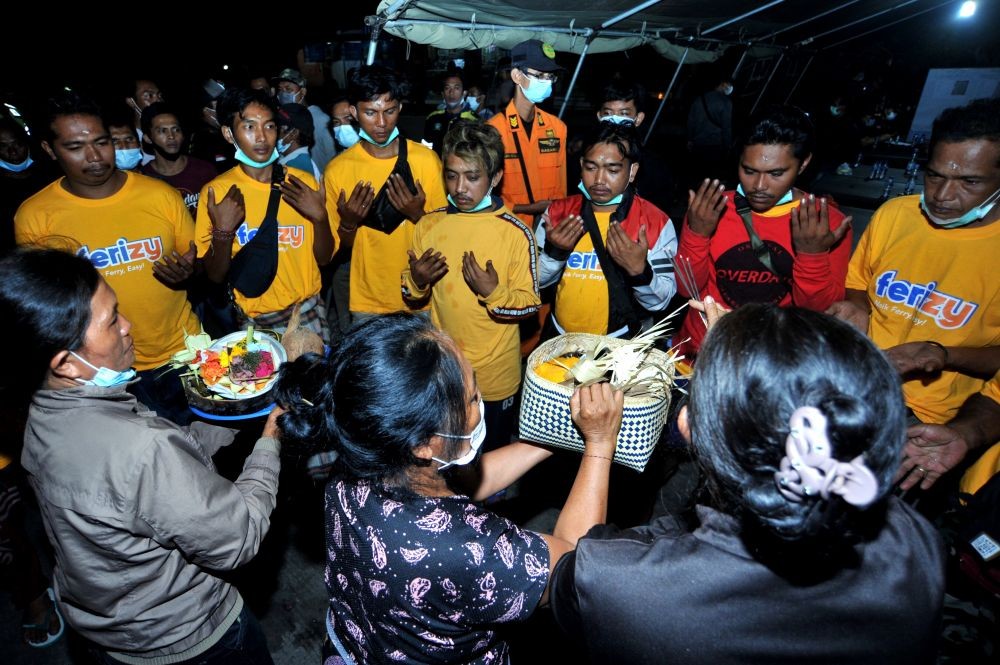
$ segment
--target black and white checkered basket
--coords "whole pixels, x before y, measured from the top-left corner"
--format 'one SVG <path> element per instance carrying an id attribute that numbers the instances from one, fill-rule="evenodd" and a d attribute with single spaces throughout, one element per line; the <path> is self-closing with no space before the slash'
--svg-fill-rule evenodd
<path id="1" fill-rule="evenodd" d="M 574 389 L 539 377 L 535 370 L 538 366 L 551 359 L 593 347 L 599 336 L 581 333 L 569 333 L 543 343 L 528 358 L 522 393 L 519 423 L 520 435 L 523 439 L 579 451 L 584 451 L 584 443 L 571 417 L 569 401 Z M 670 404 L 669 392 L 666 397 L 658 400 L 647 397 L 625 397 L 622 423 L 614 456 L 615 462 L 642 472 L 648 462 L 657 443 L 666 420 Z M 648 353 L 659 355 L 658 362 L 672 371 L 673 367 L 663 352 L 653 349 Z M 606 343 L 610 346 L 616 346 L 627 341 L 607 338 Z"/>

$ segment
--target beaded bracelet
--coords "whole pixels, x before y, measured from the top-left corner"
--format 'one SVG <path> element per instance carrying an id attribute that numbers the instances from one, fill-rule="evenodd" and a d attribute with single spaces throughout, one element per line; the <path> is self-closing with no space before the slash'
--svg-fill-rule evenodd
<path id="1" fill-rule="evenodd" d="M 223 231 L 213 226 L 211 230 L 211 236 L 213 240 L 228 241 L 233 240 L 236 235 L 236 231 Z"/>
<path id="2" fill-rule="evenodd" d="M 943 365 L 947 366 L 949 359 L 949 354 L 947 348 L 939 342 L 931 340 L 926 340 L 923 342 L 937 347 L 942 350 L 944 354 L 944 358 Z"/>

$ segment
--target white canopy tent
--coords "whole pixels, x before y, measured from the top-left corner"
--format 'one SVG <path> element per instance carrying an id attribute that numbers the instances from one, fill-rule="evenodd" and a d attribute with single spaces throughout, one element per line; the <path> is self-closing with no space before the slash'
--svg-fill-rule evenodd
<path id="1" fill-rule="evenodd" d="M 579 57 L 559 112 L 562 117 L 587 55 L 620 51 L 648 45 L 663 57 L 677 63 L 656 114 L 648 127 L 651 135 L 683 65 L 715 61 L 727 47 L 738 46 L 744 52 L 732 75 L 737 75 L 747 55 L 777 55 L 773 68 L 753 107 L 757 106 L 789 48 L 819 50 L 824 46 L 816 40 L 829 39 L 829 48 L 957 1 L 955 0 L 698 0 L 512 0 L 380 0 L 375 14 L 365 20 L 372 32 L 368 61 L 372 62 L 381 30 L 405 40 L 446 49 L 479 49 L 493 45 L 507 49 L 527 39 L 539 39 L 552 45 L 558 53 L 578 53 Z M 800 82 L 812 61 L 811 55 L 799 76 Z M 874 29 L 873 19 L 885 19 Z M 855 29 L 854 35 L 843 33 L 845 29 Z"/>

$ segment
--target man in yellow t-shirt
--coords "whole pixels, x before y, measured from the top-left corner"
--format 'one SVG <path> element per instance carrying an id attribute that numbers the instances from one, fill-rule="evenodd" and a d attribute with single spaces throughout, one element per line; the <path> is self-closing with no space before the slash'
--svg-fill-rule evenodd
<path id="1" fill-rule="evenodd" d="M 184 348 L 184 334 L 198 334 L 199 323 L 187 300 L 182 284 L 193 271 L 193 223 L 179 194 L 167 184 L 145 176 L 116 169 L 113 143 L 96 105 L 69 92 L 55 101 L 43 129 L 42 147 L 61 167 L 65 175 L 24 202 L 15 214 L 15 236 L 18 245 L 39 245 L 72 251 L 89 259 L 116 293 L 121 311 L 132 323 L 139 383 L 131 387 L 139 399 L 158 414 L 181 424 L 191 419 L 179 382 L 172 377 L 155 380 L 151 371 L 167 362 L 174 353 Z"/>
<path id="2" fill-rule="evenodd" d="M 1000 281 L 995 278 L 995 263 L 1000 249 L 1000 133 L 1000 99 L 977 101 L 966 107 L 946 110 L 934 124 L 922 195 L 894 198 L 876 211 L 851 260 L 846 281 L 847 301 L 835 303 L 828 311 L 866 331 L 879 348 L 884 348 L 903 378 L 903 392 L 908 406 L 921 423 L 948 425 L 940 428 L 911 427 L 901 471 L 903 489 L 919 484 L 926 490 L 947 471 L 956 468 L 970 450 L 995 443 L 979 428 L 961 426 L 963 408 L 989 382 L 1000 381 L 995 374 L 1000 368 Z"/>
<path id="3" fill-rule="evenodd" d="M 219 111 L 223 137 L 235 147 L 237 165 L 208 183 L 199 198 L 195 232 L 199 255 L 204 258 L 206 273 L 213 282 L 222 283 L 231 278 L 230 269 L 233 257 L 254 238 L 266 216 L 278 154 L 276 148 L 278 129 L 277 110 L 272 99 L 261 90 L 230 89 L 220 98 Z M 280 186 L 281 197 L 277 207 L 278 243 L 277 271 L 269 286 L 260 295 L 248 296 L 237 288 L 233 290 L 236 303 L 255 325 L 282 332 L 286 327 L 294 306 L 301 302 L 302 324 L 329 341 L 325 308 L 319 296 L 321 281 L 319 267 L 329 262 L 335 250 L 335 243 L 320 190 L 312 175 L 294 168 L 285 168 Z"/>
<path id="4" fill-rule="evenodd" d="M 327 211 L 342 247 L 349 248 L 351 262 L 349 308 L 354 321 L 373 315 L 406 309 L 399 288 L 399 275 L 407 266 L 407 252 L 410 248 L 414 225 L 427 211 L 442 207 L 446 204 L 440 159 L 433 151 L 400 135 L 397 126 L 402 106 L 401 96 L 402 80 L 397 72 L 378 66 L 360 67 L 353 75 L 348 86 L 349 109 L 360 125 L 360 141 L 330 162 L 324 172 Z M 384 186 L 389 204 L 404 217 L 397 226 L 381 226 L 375 223 L 371 210 L 378 205 L 377 196 Z M 416 190 L 412 192 L 397 174 L 392 174 L 402 146 L 406 151 L 406 157 Z"/>
<path id="5" fill-rule="evenodd" d="M 402 272 L 402 292 L 407 301 L 417 303 L 430 296 L 432 322 L 453 338 L 474 369 L 484 404 L 487 450 L 509 443 L 516 427 L 516 396 L 520 385 L 521 369 L 518 320 L 537 312 L 540 303 L 535 245 L 531 231 L 491 193 L 503 176 L 502 140 L 494 128 L 475 122 L 459 121 L 453 125 L 442 142 L 449 207 L 429 213 L 415 228 L 408 269 Z"/>

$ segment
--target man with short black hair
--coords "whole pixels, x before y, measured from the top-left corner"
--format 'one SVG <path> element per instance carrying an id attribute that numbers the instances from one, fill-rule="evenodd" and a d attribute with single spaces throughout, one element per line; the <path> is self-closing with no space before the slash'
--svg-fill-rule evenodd
<path id="1" fill-rule="evenodd" d="M 192 216 L 196 214 L 198 201 L 202 187 L 217 175 L 214 165 L 198 158 L 184 154 L 185 134 L 182 128 L 178 111 L 165 102 L 157 102 L 144 109 L 141 119 L 145 144 L 152 149 L 154 156 L 153 160 L 142 166 L 141 172 L 145 175 L 164 181 L 176 189 L 184 199 L 185 204 Z"/>
<path id="2" fill-rule="evenodd" d="M 444 107 L 434 110 L 427 116 L 424 127 L 424 141 L 430 143 L 435 151 L 442 155 L 444 136 L 455 121 L 462 119 L 476 122 L 477 118 L 472 111 L 466 99 L 463 79 L 459 73 L 455 72 L 447 74 L 443 79 L 442 86 L 442 94 Z"/>
<path id="3" fill-rule="evenodd" d="M 918 484 L 926 490 L 947 472 L 958 467 L 970 452 L 996 443 L 982 428 L 990 401 L 1000 395 L 1000 283 L 996 276 L 996 258 L 1000 253 L 1000 101 L 995 97 L 944 111 L 933 125 L 923 194 L 893 198 L 876 210 L 850 262 L 845 301 L 835 303 L 828 311 L 866 332 L 894 363 L 902 376 L 904 399 L 920 424 L 911 427 L 900 473 L 904 490 Z"/>
<path id="4" fill-rule="evenodd" d="M 737 190 L 728 192 L 720 181 L 704 179 L 697 192 L 689 190 L 689 206 L 676 258 L 681 294 L 699 301 L 708 295 L 729 309 L 755 301 L 822 311 L 842 298 L 851 246 L 850 222 L 833 203 L 813 196 L 793 186 L 812 158 L 813 128 L 809 119 L 799 108 L 780 106 L 764 110 L 753 117 L 741 151 Z M 684 341 L 679 348 L 689 358 L 696 354 L 707 328 L 697 312 L 689 310 L 677 338 Z M 695 284 L 686 284 L 683 278 L 689 271 Z"/>
<path id="5" fill-rule="evenodd" d="M 402 107 L 404 83 L 399 73 L 381 66 L 362 66 L 353 73 L 348 86 L 351 113 L 360 126 L 360 141 L 331 161 L 324 172 L 327 210 L 342 247 L 351 249 L 349 308 L 354 322 L 370 316 L 405 309 L 398 276 L 407 268 L 414 226 L 426 212 L 446 206 L 441 160 L 432 150 L 401 135 L 397 127 Z M 403 164 L 396 165 L 403 151 L 412 186 L 402 174 Z"/>
<path id="6" fill-rule="evenodd" d="M 117 294 L 121 312 L 134 323 L 135 365 L 141 381 L 130 388 L 144 404 L 163 416 L 183 425 L 192 418 L 177 377 L 158 381 L 155 370 L 168 362 L 174 353 L 184 349 L 185 334 L 196 335 L 201 327 L 187 300 L 183 285 L 194 269 L 194 226 L 181 198 L 169 185 L 142 175 L 117 169 L 111 137 L 96 105 L 70 92 L 52 100 L 46 121 L 40 124 L 43 148 L 66 174 L 21 204 L 14 219 L 17 245 L 39 245 L 72 251 L 90 260 Z"/>
<path id="7" fill-rule="evenodd" d="M 319 295 L 321 284 L 319 266 L 328 264 L 336 249 L 322 195 L 311 173 L 275 164 L 279 156 L 276 148 L 279 129 L 278 110 L 273 99 L 264 90 L 230 89 L 219 100 L 219 115 L 223 136 L 234 148 L 238 165 L 208 183 L 203 189 L 196 218 L 196 241 L 209 279 L 218 284 L 234 284 L 233 297 L 246 319 L 258 327 L 285 332 L 295 305 L 300 305 L 301 325 L 329 340 L 325 308 Z M 273 244 L 266 244 L 268 261 L 276 260 L 276 266 L 267 280 L 256 265 L 245 266 L 237 258 L 250 243 L 266 239 L 260 233 L 262 228 L 269 229 Z M 241 271 L 244 276 L 252 274 L 253 289 L 241 290 L 238 278 Z"/>
<path id="8" fill-rule="evenodd" d="M 602 90 L 598 104 L 597 117 L 599 121 L 620 124 L 630 124 L 637 128 L 642 126 L 646 117 L 644 111 L 647 92 L 643 86 L 618 74 Z M 673 176 L 664 159 L 648 145 L 644 145 L 642 154 L 643 162 L 636 181 L 636 192 L 662 210 L 666 210 L 672 203 Z M 571 174 L 576 165 L 570 163 Z"/>

